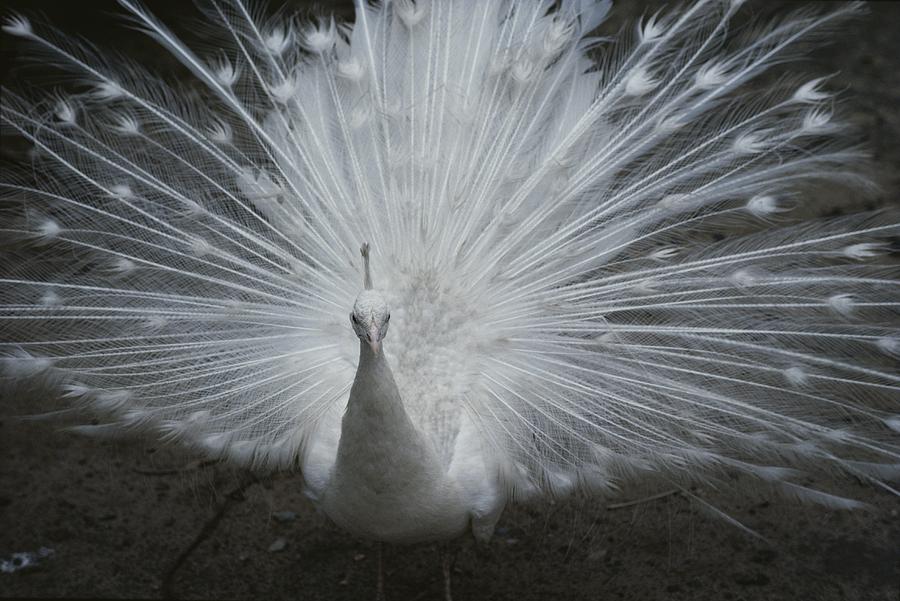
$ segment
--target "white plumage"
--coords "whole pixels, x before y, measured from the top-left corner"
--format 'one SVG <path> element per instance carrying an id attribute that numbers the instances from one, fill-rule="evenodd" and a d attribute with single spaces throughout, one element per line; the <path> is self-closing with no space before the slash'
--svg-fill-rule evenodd
<path id="1" fill-rule="evenodd" d="M 843 141 L 825 80 L 792 78 L 756 90 L 747 83 L 796 51 L 796 43 L 859 9 L 853 4 L 825 14 L 802 12 L 726 45 L 728 24 L 741 2 L 704 2 L 644 20 L 611 48 L 589 34 L 605 18 L 609 2 L 394 1 L 358 6 L 355 25 L 258 19 L 240 2 L 210 3 L 209 14 L 230 41 L 210 57 L 196 54 L 137 3 L 120 0 L 138 22 L 194 74 L 203 92 L 168 85 L 133 65 L 115 67 L 83 47 L 45 35 L 17 16 L 3 27 L 75 69 L 91 89 L 32 104 L 4 89 L 2 122 L 34 143 L 34 171 L 4 174 L 2 189 L 22 210 L 4 212 L 3 232 L 19 249 L 3 258 L 1 319 L 7 376 L 50 379 L 74 405 L 98 412 L 107 420 L 82 432 L 141 429 L 247 467 L 302 470 L 311 497 L 341 526 L 381 541 L 448 539 L 470 529 L 487 538 L 505 504 L 580 489 L 606 495 L 632 483 L 658 479 L 679 487 L 743 475 L 756 485 L 833 507 L 853 507 L 855 502 L 796 484 L 800 472 L 847 472 L 887 488 L 898 475 L 897 280 L 884 242 L 900 230 L 895 215 L 880 213 L 833 220 L 803 219 L 803 191 L 812 180 L 866 187 L 857 170 L 863 154 Z M 362 242 L 370 243 L 373 290 L 363 290 Z M 720 229 L 725 239 L 711 244 L 697 233 Z"/>

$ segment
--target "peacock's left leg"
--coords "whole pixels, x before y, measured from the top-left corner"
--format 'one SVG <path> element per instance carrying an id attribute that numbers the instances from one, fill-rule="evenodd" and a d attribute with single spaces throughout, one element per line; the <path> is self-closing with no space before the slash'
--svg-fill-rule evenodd
<path id="1" fill-rule="evenodd" d="M 377 580 L 376 601 L 385 601 L 384 584 L 383 553 L 384 543 L 379 541 L 377 544 L 377 559 L 378 567 Z"/>
<path id="2" fill-rule="evenodd" d="M 457 554 L 457 549 L 451 547 L 450 543 L 443 543 L 439 545 L 439 553 L 441 557 L 442 568 L 444 584 L 444 601 L 452 601 L 451 586 L 451 575 Z"/>

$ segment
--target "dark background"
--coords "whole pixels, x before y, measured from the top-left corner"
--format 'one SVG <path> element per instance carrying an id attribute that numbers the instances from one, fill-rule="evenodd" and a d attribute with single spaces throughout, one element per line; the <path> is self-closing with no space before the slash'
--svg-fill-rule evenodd
<path id="1" fill-rule="evenodd" d="M 55 552 L 37 567 L 0 575 L 0 596 L 158 598 L 166 591 L 180 598 L 223 599 L 365 599 L 374 597 L 375 547 L 343 533 L 316 512 L 302 496 L 299 474 L 285 474 L 256 479 L 221 466 L 203 464 L 181 452 L 149 441 L 116 442 L 88 440 L 61 431 L 52 423 L 21 422 L 11 416 L 46 410 L 45 393 L 4 390 L 0 398 L 0 561 L 18 552 L 50 548 Z M 713 496 L 716 506 L 760 533 L 767 541 L 760 541 L 704 513 L 678 494 L 611 510 L 603 502 L 578 499 L 540 507 L 519 507 L 507 511 L 492 542 L 483 550 L 463 541 L 454 582 L 455 599 L 520 599 L 897 600 L 900 596 L 900 520 L 896 498 L 850 481 L 834 490 L 871 504 L 871 511 L 837 512 L 776 500 L 765 501 Z M 812 198 L 810 213 L 831 214 L 898 203 L 900 167 L 900 3 L 871 3 L 868 16 L 846 23 L 831 45 L 808 52 L 807 61 L 787 66 L 811 75 L 834 74 L 829 87 L 840 92 L 839 114 L 854 124 L 873 155 L 874 172 L 883 190 L 873 199 L 842 194 Z M 80 35 L 113 52 L 125 53 L 155 71 L 179 78 L 185 71 L 143 35 L 126 28 L 114 1 L 6 1 L 0 15 L 19 10 L 38 21 L 41 14 L 64 33 Z M 387 554 L 387 594 L 393 600 L 441 598 L 441 574 L 436 549 L 427 545 L 392 549 Z M 51 89 L 60 73 L 39 62 L 20 60 L 25 48 L 18 39 L 2 35 L 2 81 L 16 90 L 34 86 Z M 146 4 L 178 34 L 192 37 L 197 12 L 189 2 L 150 1 Z M 603 32 L 613 34 L 625 20 L 656 9 L 661 2 L 620 2 Z M 352 18 L 349 2 L 294 2 L 290 5 L 308 14 L 331 12 Z M 741 13 L 776 16 L 802 4 L 749 2 Z M 3 160 L 20 159 L 23 147 L 9 137 L 2 139 Z M 286 545 L 278 552 L 269 548 L 281 538 Z"/>

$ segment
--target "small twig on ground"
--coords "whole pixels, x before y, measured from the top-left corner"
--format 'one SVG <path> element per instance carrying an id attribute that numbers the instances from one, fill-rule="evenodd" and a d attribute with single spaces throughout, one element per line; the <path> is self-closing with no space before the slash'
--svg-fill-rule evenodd
<path id="1" fill-rule="evenodd" d="M 614 510 L 633 506 L 649 502 L 670 496 L 677 494 L 682 491 L 678 489 L 674 489 L 666 491 L 647 497 L 621 503 L 611 504 L 606 506 L 606 510 Z"/>
<path id="2" fill-rule="evenodd" d="M 257 478 L 251 475 L 245 479 L 237 486 L 226 494 L 214 514 L 204 525 L 190 545 L 181 552 L 164 575 L 161 588 L 164 599 L 173 599 L 177 598 L 173 590 L 174 582 L 176 573 L 195 549 L 213 533 L 227 512 L 234 504 L 243 500 L 243 492 L 252 485 L 258 482 Z"/>

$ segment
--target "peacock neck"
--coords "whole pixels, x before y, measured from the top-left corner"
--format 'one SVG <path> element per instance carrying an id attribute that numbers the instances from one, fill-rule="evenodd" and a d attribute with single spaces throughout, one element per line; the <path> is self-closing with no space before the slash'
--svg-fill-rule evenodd
<path id="1" fill-rule="evenodd" d="M 469 523 L 469 513 L 456 496 L 457 492 L 446 478 L 446 472 L 424 434 L 419 431 L 405 409 L 388 361 L 383 352 L 375 353 L 364 342 L 360 348 L 360 359 L 342 424 L 336 459 L 321 501 L 323 509 L 336 523 L 360 535 L 379 540 L 402 542 L 414 542 L 440 537 L 436 532 L 444 532 L 447 538 L 461 534 Z"/>
<path id="2" fill-rule="evenodd" d="M 364 466 L 371 477 L 381 477 L 398 468 L 413 469 L 413 464 L 423 460 L 427 445 L 405 409 L 388 361 L 383 351 L 375 353 L 366 342 L 361 342 L 358 368 L 351 390 L 341 429 L 341 437 L 338 450 L 337 464 L 358 472 Z"/>
<path id="3" fill-rule="evenodd" d="M 367 343 L 361 340 L 358 365 L 351 391 L 348 406 L 348 412 L 351 408 L 368 412 L 383 413 L 401 413 L 406 415 L 399 390 L 394 379 L 390 366 L 383 349 L 376 353 Z"/>

